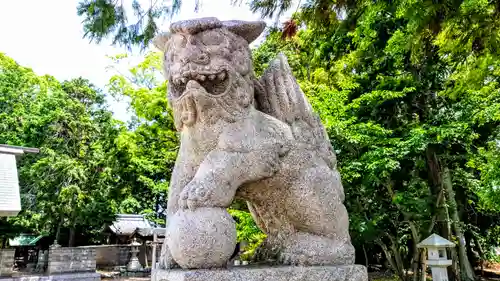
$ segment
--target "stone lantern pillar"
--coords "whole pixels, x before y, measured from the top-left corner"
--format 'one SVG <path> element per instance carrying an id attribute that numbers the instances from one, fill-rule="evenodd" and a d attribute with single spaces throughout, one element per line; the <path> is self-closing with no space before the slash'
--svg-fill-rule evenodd
<path id="1" fill-rule="evenodd" d="M 141 243 L 138 242 L 136 238 L 134 238 L 134 239 L 130 245 L 131 247 L 131 257 L 129 262 L 127 266 L 127 270 L 130 271 L 138 271 L 142 270 L 142 266 L 138 258 L 138 255 L 140 251 L 139 247 L 141 246 Z"/>
<path id="2" fill-rule="evenodd" d="M 455 247 L 454 243 L 436 234 L 433 234 L 427 238 L 419 243 L 416 247 L 427 249 L 428 254 L 428 258 L 427 263 L 431 268 L 433 281 L 448 281 L 448 276 L 447 267 L 452 265 L 452 260 L 447 259 L 447 248 Z"/>

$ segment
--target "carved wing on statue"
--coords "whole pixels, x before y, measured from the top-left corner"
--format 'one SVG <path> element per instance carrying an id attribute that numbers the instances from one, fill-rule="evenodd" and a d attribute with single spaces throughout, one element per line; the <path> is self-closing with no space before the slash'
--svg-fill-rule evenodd
<path id="1" fill-rule="evenodd" d="M 336 158 L 325 130 L 318 115 L 313 110 L 305 95 L 294 77 L 285 55 L 280 53 L 276 59 L 272 61 L 260 79 L 255 81 L 255 95 L 256 107 L 258 110 L 270 115 L 288 124 L 291 128 L 295 139 L 299 142 L 317 149 L 321 156 L 328 164 L 331 168 L 335 168 L 336 164 Z"/>

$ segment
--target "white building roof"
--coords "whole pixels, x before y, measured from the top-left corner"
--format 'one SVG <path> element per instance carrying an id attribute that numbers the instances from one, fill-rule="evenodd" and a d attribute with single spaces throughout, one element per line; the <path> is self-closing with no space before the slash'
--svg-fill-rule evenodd
<path id="1" fill-rule="evenodd" d="M 152 226 L 150 222 L 142 215 L 132 214 L 118 214 L 115 221 L 109 227 L 111 231 L 117 235 L 127 235 L 127 236 L 131 235 L 135 232 L 137 228 L 151 228 Z"/>
<path id="2" fill-rule="evenodd" d="M 39 153 L 39 149 L 33 148 L 24 147 L 7 145 L 3 144 L 0 144 L 0 153 L 3 154 L 8 154 L 21 155 L 25 153 Z"/>
<path id="3" fill-rule="evenodd" d="M 420 242 L 417 246 L 417 247 L 422 248 L 426 248 L 433 247 L 431 248 L 442 247 L 455 247 L 455 244 L 452 242 L 436 234 L 432 234 L 427 238 Z"/>
<path id="4" fill-rule="evenodd" d="M 166 232 L 166 228 L 159 228 L 150 227 L 146 228 L 137 228 L 134 232 L 143 237 L 153 237 L 154 233 L 155 234 L 159 237 L 164 237 Z"/>

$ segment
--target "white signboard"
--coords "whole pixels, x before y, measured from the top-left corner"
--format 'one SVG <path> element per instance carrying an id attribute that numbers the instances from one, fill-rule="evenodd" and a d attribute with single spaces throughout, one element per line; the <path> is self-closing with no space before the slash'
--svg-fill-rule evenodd
<path id="1" fill-rule="evenodd" d="M 20 191 L 19 187 L 18 174 L 16 164 L 16 158 L 15 154 L 4 154 L 0 152 L 0 217 L 12 216 L 16 216 L 20 212 L 21 208 Z"/>

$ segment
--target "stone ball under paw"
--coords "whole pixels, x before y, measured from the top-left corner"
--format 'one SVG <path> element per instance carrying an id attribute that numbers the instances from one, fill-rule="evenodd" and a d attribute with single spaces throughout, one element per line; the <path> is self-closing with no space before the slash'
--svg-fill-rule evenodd
<path id="1" fill-rule="evenodd" d="M 173 216 L 169 218 L 167 229 L 167 243 L 173 258 L 183 269 L 208 268 L 224 267 L 235 249 L 237 236 L 235 222 L 225 209 L 219 208 L 199 208 L 195 210 L 180 210 Z"/>

